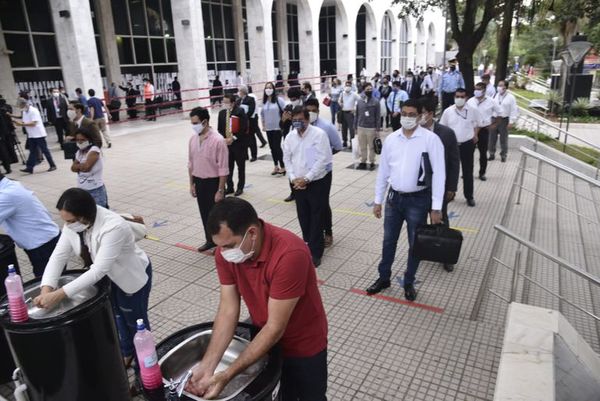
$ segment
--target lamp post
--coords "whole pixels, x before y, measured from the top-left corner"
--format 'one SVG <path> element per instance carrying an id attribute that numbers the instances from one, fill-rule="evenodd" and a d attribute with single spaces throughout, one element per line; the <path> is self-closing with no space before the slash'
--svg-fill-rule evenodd
<path id="1" fill-rule="evenodd" d="M 559 38 L 559 37 L 554 36 L 556 37 L 552 37 L 553 47 L 552 59 L 551 61 L 555 60 L 556 54 L 556 49 Z"/>
<path id="2" fill-rule="evenodd" d="M 483 49 L 482 54 L 483 52 L 483 57 L 484 71 L 484 75 L 487 68 L 487 57 L 488 51 L 487 49 Z"/>
<path id="3" fill-rule="evenodd" d="M 589 50 L 592 46 L 591 42 L 583 41 L 575 41 L 568 44 L 566 50 L 561 53 L 561 55 L 567 67 L 567 80 L 570 86 L 569 107 L 565 131 L 568 131 L 570 120 L 572 113 L 572 109 L 575 86 L 575 74 L 571 73 L 572 67 L 577 68 Z M 565 136 L 565 144 L 567 139 Z"/>

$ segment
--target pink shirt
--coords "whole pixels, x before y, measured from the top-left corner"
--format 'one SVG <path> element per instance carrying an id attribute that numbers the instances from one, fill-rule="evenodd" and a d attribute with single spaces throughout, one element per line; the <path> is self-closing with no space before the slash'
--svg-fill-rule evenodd
<path id="1" fill-rule="evenodd" d="M 199 135 L 194 135 L 190 138 L 189 145 L 189 157 L 188 168 L 192 176 L 203 179 L 208 178 L 214 178 L 222 176 L 226 176 L 229 174 L 228 159 L 228 149 L 224 138 L 214 128 L 210 127 L 207 135 L 201 143 Z"/>

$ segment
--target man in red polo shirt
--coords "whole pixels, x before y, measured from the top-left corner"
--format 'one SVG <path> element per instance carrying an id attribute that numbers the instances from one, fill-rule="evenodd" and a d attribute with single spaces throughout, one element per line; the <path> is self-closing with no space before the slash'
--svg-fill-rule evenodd
<path id="1" fill-rule="evenodd" d="M 227 198 L 213 206 L 208 221 L 208 231 L 218 248 L 215 259 L 221 286 L 220 302 L 209 346 L 202 360 L 193 370 L 193 374 L 185 389 L 191 393 L 209 399 L 216 398 L 228 382 L 267 353 L 280 341 L 284 357 L 280 389 L 283 401 L 326 401 L 327 377 L 327 320 L 318 288 L 316 274 L 310 251 L 302 239 L 288 231 L 261 221 L 251 204 L 241 198 Z M 213 374 L 232 338 L 239 318 L 240 308 L 240 297 L 244 299 L 254 324 L 261 330 L 241 355 L 224 371 Z"/>

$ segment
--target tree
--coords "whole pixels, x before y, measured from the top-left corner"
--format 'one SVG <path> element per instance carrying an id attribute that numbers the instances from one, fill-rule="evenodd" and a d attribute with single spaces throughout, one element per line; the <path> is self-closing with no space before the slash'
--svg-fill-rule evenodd
<path id="1" fill-rule="evenodd" d="M 513 18 L 516 7 L 517 9 L 518 0 L 506 0 L 503 8 L 502 23 L 497 35 L 497 40 L 498 50 L 496 62 L 495 83 L 505 79 L 507 75 L 507 67 L 509 55 Z"/>
<path id="2" fill-rule="evenodd" d="M 468 92 L 472 93 L 474 86 L 474 79 L 473 56 L 479 44 L 485 35 L 488 24 L 504 10 L 504 1 L 498 0 L 392 0 L 394 4 L 398 4 L 400 8 L 400 18 L 410 15 L 416 18 L 421 18 L 425 11 L 430 8 L 445 8 L 450 17 L 452 37 L 458 45 L 458 53 L 456 57 L 460 65 L 460 69 L 465 80 L 465 85 Z"/>

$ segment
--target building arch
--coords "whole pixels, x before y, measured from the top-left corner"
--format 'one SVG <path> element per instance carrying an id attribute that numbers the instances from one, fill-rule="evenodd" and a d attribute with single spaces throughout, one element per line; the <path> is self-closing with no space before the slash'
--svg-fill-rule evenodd
<path id="1" fill-rule="evenodd" d="M 437 65 L 436 54 L 436 38 L 435 25 L 431 22 L 428 28 L 427 44 L 426 61 L 426 66 L 432 65 Z"/>

